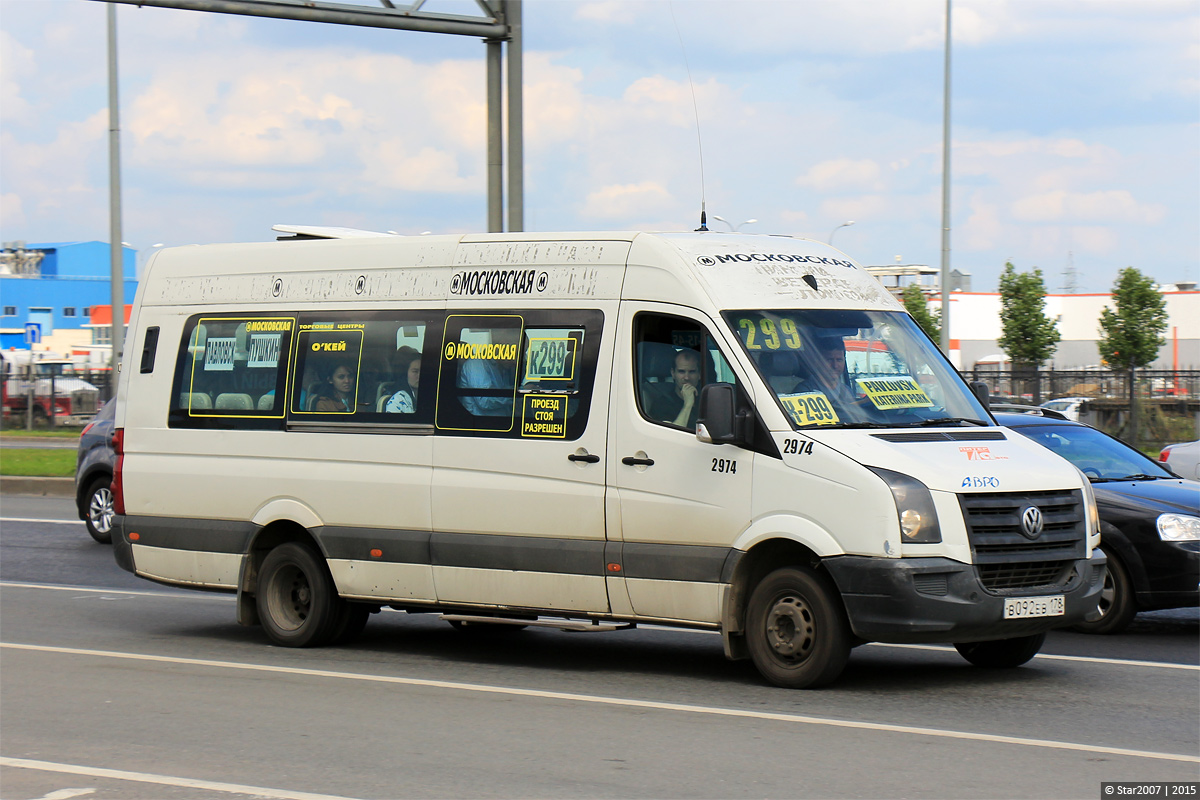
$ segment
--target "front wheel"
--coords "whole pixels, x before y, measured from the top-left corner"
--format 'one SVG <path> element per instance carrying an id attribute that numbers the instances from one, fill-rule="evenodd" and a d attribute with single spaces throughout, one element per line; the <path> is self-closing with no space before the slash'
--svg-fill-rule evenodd
<path id="1" fill-rule="evenodd" d="M 261 622 L 268 637 L 278 645 L 293 647 L 322 646 L 344 632 L 349 621 L 344 608 L 344 601 L 338 597 L 331 577 L 322 558 L 308 546 L 293 542 L 280 545 L 271 551 L 263 561 L 257 586 L 256 603 Z"/>
<path id="2" fill-rule="evenodd" d="M 1014 668 L 1027 662 L 1039 652 L 1046 637 L 1045 632 L 1034 635 L 998 640 L 968 643 L 956 643 L 955 648 L 969 662 L 977 666 L 987 668 Z"/>
<path id="3" fill-rule="evenodd" d="M 85 522 L 88 532 L 95 541 L 102 544 L 111 544 L 111 536 L 114 519 L 114 501 L 111 489 L 111 479 L 107 477 L 98 477 L 89 485 L 86 495 L 86 511 Z"/>
<path id="4" fill-rule="evenodd" d="M 747 613 L 746 640 L 751 657 L 759 672 L 771 683 L 786 688 L 813 688 L 830 682 L 840 675 L 849 657 L 851 642 L 849 623 L 837 589 L 828 578 L 807 567 L 790 567 L 776 570 L 765 577 L 756 587 L 751 595 Z"/>

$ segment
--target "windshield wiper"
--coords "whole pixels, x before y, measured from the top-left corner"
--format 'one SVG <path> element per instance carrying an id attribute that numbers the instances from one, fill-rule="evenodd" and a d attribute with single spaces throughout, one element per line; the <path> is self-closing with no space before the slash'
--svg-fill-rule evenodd
<path id="1" fill-rule="evenodd" d="M 1111 479 L 1114 480 L 1124 481 L 1145 480 L 1155 480 L 1164 478 L 1167 476 L 1154 475 L 1140 473 L 1128 475 L 1120 478 Z"/>
<path id="2" fill-rule="evenodd" d="M 966 418 L 947 417 L 923 420 L 917 423 L 910 423 L 910 425 L 921 426 L 929 426 L 956 423 L 966 423 L 981 426 L 989 426 L 990 423 L 982 420 Z"/>

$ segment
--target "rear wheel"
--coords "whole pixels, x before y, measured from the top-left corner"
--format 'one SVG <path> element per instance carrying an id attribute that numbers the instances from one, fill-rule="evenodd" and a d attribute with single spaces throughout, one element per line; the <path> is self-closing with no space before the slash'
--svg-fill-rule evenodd
<path id="1" fill-rule="evenodd" d="M 1107 568 L 1099 602 L 1100 618 L 1092 622 L 1083 622 L 1071 627 L 1075 631 L 1093 634 L 1115 634 L 1124 630 L 1132 621 L 1137 612 L 1136 600 L 1128 571 L 1118 557 L 1110 550 L 1101 546 L 1107 560 Z"/>
<path id="2" fill-rule="evenodd" d="M 88 487 L 85 497 L 85 507 L 86 511 L 85 522 L 88 531 L 94 540 L 102 544 L 111 544 L 111 534 L 114 521 L 114 502 L 111 490 L 111 479 L 105 476 L 94 479 Z"/>
<path id="3" fill-rule="evenodd" d="M 745 638 L 754 664 L 768 681 L 784 688 L 813 688 L 832 681 L 840 675 L 849 657 L 852 639 L 847 618 L 836 588 L 828 578 L 806 567 L 790 567 L 776 570 L 765 577 L 753 591 L 748 606 Z"/>
<path id="4" fill-rule="evenodd" d="M 1027 662 L 1038 653 L 1046 637 L 1045 632 L 1034 635 L 998 640 L 968 643 L 958 643 L 954 646 L 966 660 L 977 666 L 987 668 L 1014 668 Z"/>
<path id="5" fill-rule="evenodd" d="M 332 580 L 322 558 L 309 547 L 298 543 L 285 543 L 272 550 L 263 561 L 257 587 L 256 602 L 261 622 L 268 637 L 276 644 L 293 647 L 319 646 L 327 643 L 345 632 L 349 623 L 345 602 L 338 597 Z"/>

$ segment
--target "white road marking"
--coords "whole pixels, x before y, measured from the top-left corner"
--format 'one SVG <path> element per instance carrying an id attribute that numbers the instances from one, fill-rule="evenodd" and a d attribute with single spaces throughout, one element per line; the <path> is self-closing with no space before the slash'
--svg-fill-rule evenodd
<path id="1" fill-rule="evenodd" d="M 36 523 L 65 524 L 84 524 L 82 520 L 76 519 L 72 520 L 68 519 L 50 519 L 0 517 L 0 522 L 13 522 Z"/>
<path id="2" fill-rule="evenodd" d="M 36 584 L 0 581 L 0 588 L 22 588 L 61 591 L 81 593 L 115 594 L 180 599 L 207 600 L 215 600 L 231 602 L 237 599 L 233 593 L 219 593 L 164 590 L 160 591 L 144 590 L 108 589 L 101 587 L 87 587 L 51 584 Z"/>
<path id="3" fill-rule="evenodd" d="M 1200 665 L 1183 664 L 1179 663 L 1147 661 L 1064 655 L 1044 654 L 1039 653 L 1034 660 L 1046 660 L 1091 663 L 1125 666 L 1131 666 L 1200 671 Z M 897 648 L 944 652 L 957 655 L 954 646 L 934 645 L 869 643 L 868 647 L 882 647 Z"/>
<path id="4" fill-rule="evenodd" d="M 1065 750 L 1200 764 L 1199 756 L 1136 750 L 1068 742 L 909 726 L 835 719 L 792 714 L 642 700 L 508 687 L 335 671 L 132 653 L 9 643 L 0 643 L 0 648 L 195 666 L 391 684 L 469 692 L 515 696 L 726 717 L 747 718 L 806 725 L 833 727 L 1015 745 L 1047 749 Z"/>
<path id="5" fill-rule="evenodd" d="M 346 797 L 236 784 L 192 779 L 187 778 L 76 765 L 0 756 L 0 766 L 23 768 L 58 773 L 89 776 L 178 787 L 239 794 L 282 800 L 353 800 Z M 60 793 L 54 793 L 53 797 L 58 797 Z"/>
<path id="6" fill-rule="evenodd" d="M 95 788 L 64 788 L 47 794 L 36 800 L 69 800 L 73 798 L 91 794 L 95 794 Z"/>
<path id="7" fill-rule="evenodd" d="M 35 584 L 0 581 L 0 588 L 7 587 L 110 594 L 125 594 L 129 595 L 179 599 L 211 600 L 232 602 L 237 599 L 233 593 L 194 592 L 184 590 L 144 591 L 48 584 Z M 1034 660 L 1061 661 L 1139 667 L 1200 671 L 1200 665 L 1093 657 L 1046 654 L 1039 653 Z M 923 650 L 958 655 L 953 646 L 936 645 L 873 643 L 863 646 L 875 648 L 893 648 Z M 676 633 L 719 635 L 717 631 L 682 628 L 651 624 L 637 626 L 638 628 Z M 383 613 L 394 611 L 384 607 Z"/>

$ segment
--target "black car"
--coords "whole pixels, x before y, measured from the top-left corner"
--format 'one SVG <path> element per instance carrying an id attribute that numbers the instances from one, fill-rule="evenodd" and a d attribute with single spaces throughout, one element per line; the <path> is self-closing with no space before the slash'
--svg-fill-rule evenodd
<path id="1" fill-rule="evenodd" d="M 75 484 L 77 510 L 80 518 L 85 521 L 89 534 L 99 543 L 110 544 L 114 512 L 111 485 L 115 457 L 111 442 L 115 412 L 115 398 L 103 405 L 92 420 L 82 431 L 78 448 Z"/>
<path id="2" fill-rule="evenodd" d="M 1097 621 L 1076 625 L 1073 629 L 1091 633 L 1117 633 L 1126 627 L 1138 611 L 1200 606 L 1200 482 L 1182 479 L 1167 468 L 1124 443 L 1092 427 L 1050 415 L 995 413 L 997 421 L 1067 459 L 1087 475 L 1095 492 L 1101 520 L 1101 547 L 1109 562 L 1100 608 L 1102 615 Z"/>

